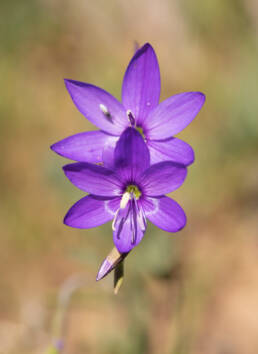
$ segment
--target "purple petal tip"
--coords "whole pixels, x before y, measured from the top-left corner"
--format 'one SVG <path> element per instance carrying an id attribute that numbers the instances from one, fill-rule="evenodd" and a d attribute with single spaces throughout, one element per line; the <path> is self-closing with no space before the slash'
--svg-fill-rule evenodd
<path id="1" fill-rule="evenodd" d="M 206 95 L 204 93 L 200 92 L 195 92 L 198 94 L 199 94 L 202 99 L 203 103 L 204 103 L 206 99 Z"/>
<path id="2" fill-rule="evenodd" d="M 139 54 L 139 55 L 144 53 L 145 51 L 150 50 L 151 50 L 155 53 L 154 49 L 153 48 L 150 43 L 146 42 L 148 43 L 146 43 L 138 49 L 137 53 Z"/>
<path id="3" fill-rule="evenodd" d="M 51 145 L 50 148 L 51 150 L 57 153 L 58 153 L 58 143 L 55 143 Z"/>
<path id="4" fill-rule="evenodd" d="M 55 142 L 54 144 L 50 145 L 50 148 L 53 152 L 54 150 Z"/>
<path id="5" fill-rule="evenodd" d="M 147 42 L 139 49 L 146 49 L 150 48 L 150 49 L 154 50 L 152 46 L 149 42 Z"/>
<path id="6" fill-rule="evenodd" d="M 150 43 L 146 42 L 142 47 L 143 48 L 152 47 Z"/>
<path id="7" fill-rule="evenodd" d="M 106 258 L 101 265 L 96 278 L 96 281 L 98 281 L 105 277 L 113 268 L 113 264 L 109 262 L 107 258 Z"/>
<path id="8" fill-rule="evenodd" d="M 66 79 L 65 77 L 64 81 L 66 88 L 70 94 L 69 88 L 72 86 L 80 86 L 80 82 L 75 80 L 70 79 Z"/>
<path id="9" fill-rule="evenodd" d="M 69 85 L 70 79 L 68 79 L 64 78 L 64 83 L 67 88 L 68 83 Z"/>

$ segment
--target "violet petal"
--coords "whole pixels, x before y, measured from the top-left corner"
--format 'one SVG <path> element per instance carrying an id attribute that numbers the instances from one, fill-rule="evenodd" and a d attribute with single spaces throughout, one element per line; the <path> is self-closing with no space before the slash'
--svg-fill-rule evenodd
<path id="1" fill-rule="evenodd" d="M 66 138 L 52 145 L 51 149 L 60 155 L 75 161 L 84 162 L 88 162 L 95 163 L 102 162 L 102 152 L 105 147 L 115 144 L 118 138 L 114 136 L 105 133 L 101 131 L 91 131 L 77 134 Z"/>
<path id="2" fill-rule="evenodd" d="M 160 94 L 160 74 L 158 62 L 156 55 L 150 44 L 146 43 L 144 46 L 137 50 L 137 51 L 131 60 L 128 66 L 123 80 L 122 91 L 122 101 L 125 108 L 132 111 L 136 119 L 137 124 L 141 125 L 141 124 L 147 116 L 150 111 L 158 105 Z"/>
<path id="3" fill-rule="evenodd" d="M 145 128 L 146 134 L 149 139 L 156 140 L 165 139 L 170 137 L 178 133 L 184 129 L 195 117 L 198 113 L 202 107 L 205 101 L 205 95 L 199 92 L 188 92 L 175 95 L 167 99 L 159 104 L 149 115 L 145 122 Z"/>
<path id="4" fill-rule="evenodd" d="M 114 153 L 115 164 L 115 168 L 119 170 L 121 174 L 123 179 L 128 181 L 133 180 L 150 165 L 150 157 L 148 148 L 141 135 L 136 129 L 129 127 L 123 133 L 117 143 Z"/>
<path id="5" fill-rule="evenodd" d="M 101 166 L 96 165 L 88 163 L 77 163 L 69 164 L 63 167 L 64 172 L 68 179 L 78 188 L 84 191 L 95 195 L 104 196 L 115 196 L 121 194 L 121 190 L 122 186 L 121 183 L 116 175 L 113 171 L 108 169 Z"/>
<path id="6" fill-rule="evenodd" d="M 151 164 L 154 164 L 163 161 L 169 160 L 187 166 L 194 162 L 194 152 L 191 146 L 185 142 L 177 138 L 172 137 L 167 139 L 161 140 L 149 140 L 147 144 L 149 148 L 150 154 Z"/>
<path id="7" fill-rule="evenodd" d="M 107 92 L 102 89 L 90 84 L 72 80 L 65 79 L 65 84 L 68 91 L 74 103 L 78 109 L 85 117 L 102 130 L 108 133 L 115 135 L 119 135 L 128 125 L 128 120 L 125 109 L 121 103 L 117 99 Z"/>
<path id="8" fill-rule="evenodd" d="M 140 181 L 142 187 L 145 195 L 150 196 L 160 196 L 171 192 L 175 190 L 181 186 L 184 181 L 187 174 L 187 170 L 185 166 L 168 161 L 164 161 L 153 165 L 146 170 L 142 175 Z"/>
<path id="9" fill-rule="evenodd" d="M 115 229 L 113 233 L 113 240 L 116 247 L 120 253 L 126 253 L 130 251 L 140 243 L 144 235 L 145 229 L 143 230 L 139 221 L 140 216 L 142 212 L 138 208 L 134 208 L 131 204 L 135 201 L 130 201 L 124 209 L 120 209 L 117 215 L 116 214 L 116 219 L 114 225 Z"/>
<path id="10" fill-rule="evenodd" d="M 165 196 L 157 198 L 153 198 L 147 197 L 142 203 L 147 219 L 159 228 L 168 232 L 176 232 L 180 230 L 185 226 L 186 222 L 186 216 L 183 209 L 177 202 L 170 198 Z"/>
<path id="11" fill-rule="evenodd" d="M 92 195 L 88 195 L 77 202 L 73 205 L 67 213 L 64 219 L 65 224 L 72 227 L 85 229 L 90 228 L 96 227 L 105 223 L 113 219 L 116 210 L 119 206 L 120 199 L 118 198 L 109 199 Z"/>
<path id="12" fill-rule="evenodd" d="M 102 159 L 104 167 L 106 167 L 110 169 L 114 169 L 114 152 L 116 145 L 116 144 L 119 139 L 118 137 L 114 137 L 114 139 L 110 140 L 109 144 L 104 145 L 102 151 Z"/>

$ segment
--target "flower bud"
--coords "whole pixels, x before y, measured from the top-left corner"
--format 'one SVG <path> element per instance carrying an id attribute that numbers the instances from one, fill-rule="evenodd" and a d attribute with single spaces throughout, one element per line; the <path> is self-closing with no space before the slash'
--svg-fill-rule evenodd
<path id="1" fill-rule="evenodd" d="M 128 253 L 121 253 L 116 249 L 118 248 L 114 247 L 102 263 L 99 269 L 96 279 L 98 281 L 102 279 L 103 278 L 115 268 L 120 262 L 124 260 Z"/>

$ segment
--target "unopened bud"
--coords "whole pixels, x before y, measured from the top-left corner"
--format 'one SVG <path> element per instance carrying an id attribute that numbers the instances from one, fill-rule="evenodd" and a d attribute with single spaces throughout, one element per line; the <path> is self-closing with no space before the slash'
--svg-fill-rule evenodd
<path id="1" fill-rule="evenodd" d="M 98 281 L 105 277 L 108 274 L 122 261 L 124 260 L 128 253 L 121 253 L 116 249 L 118 248 L 114 247 L 102 263 L 98 272 L 96 279 Z"/>

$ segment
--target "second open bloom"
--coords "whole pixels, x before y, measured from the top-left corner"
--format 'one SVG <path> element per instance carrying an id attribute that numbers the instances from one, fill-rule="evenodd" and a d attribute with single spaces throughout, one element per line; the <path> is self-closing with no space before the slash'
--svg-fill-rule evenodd
<path id="1" fill-rule="evenodd" d="M 187 170 L 185 166 L 168 161 L 161 162 L 150 166 L 150 153 L 140 133 L 135 128 L 127 128 L 119 140 L 114 151 L 114 157 L 105 164 L 111 166 L 111 169 L 89 163 L 74 163 L 64 166 L 64 171 L 69 180 L 78 188 L 90 194 L 78 201 L 68 212 L 63 223 L 76 228 L 92 228 L 105 223 L 113 219 L 113 241 L 119 252 L 126 253 L 139 244 L 143 237 L 147 226 L 147 219 L 160 228 L 169 232 L 177 232 L 185 226 L 186 218 L 184 211 L 174 200 L 164 195 L 180 187 L 186 176 Z"/>
<path id="2" fill-rule="evenodd" d="M 114 97 L 104 90 L 91 84 L 81 82 L 73 80 L 65 80 L 66 87 L 74 103 L 80 112 L 101 130 L 80 133 L 69 137 L 54 144 L 51 148 L 57 153 L 72 160 L 93 163 L 103 162 L 103 151 L 113 149 L 121 135 L 128 126 L 135 127 L 142 134 L 149 149 L 151 164 L 167 160 L 189 165 L 194 161 L 194 152 L 190 145 L 174 136 L 184 129 L 194 118 L 203 106 L 206 96 L 200 92 L 187 92 L 174 95 L 159 104 L 160 94 L 160 74 L 158 61 L 154 49 L 147 43 L 135 53 L 128 66 L 123 80 L 122 91 L 122 99 L 121 103 Z"/>

